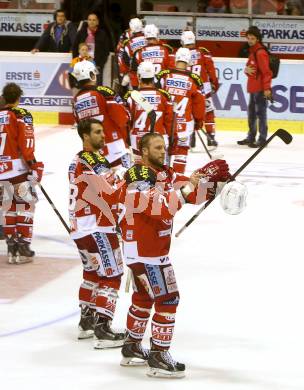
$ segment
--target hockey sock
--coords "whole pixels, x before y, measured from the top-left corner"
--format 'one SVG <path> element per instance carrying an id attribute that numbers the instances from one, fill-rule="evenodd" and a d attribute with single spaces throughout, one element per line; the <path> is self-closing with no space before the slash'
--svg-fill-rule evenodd
<path id="1" fill-rule="evenodd" d="M 23 240 L 30 243 L 32 238 L 33 224 L 33 213 L 26 211 L 22 212 L 18 212 L 17 215 L 16 222 L 16 226 L 17 232 L 19 237 L 22 237 L 22 241 Z"/>
<path id="2" fill-rule="evenodd" d="M 4 215 L 4 220 L 3 231 L 6 237 L 16 236 L 17 235 L 17 231 L 16 226 L 17 215 L 16 211 L 6 211 Z"/>
<path id="3" fill-rule="evenodd" d="M 83 281 L 80 287 L 79 292 L 79 302 L 80 306 L 83 305 L 87 306 L 91 308 L 95 308 L 95 304 L 96 296 L 95 294 L 98 287 L 98 279 L 99 279 L 98 275 L 94 272 L 83 271 Z"/>
<path id="4" fill-rule="evenodd" d="M 128 315 L 127 318 L 127 326 L 128 338 L 135 341 L 139 342 L 143 339 L 144 335 L 150 315 L 151 309 L 147 309 L 136 306 L 132 304 L 129 309 Z"/>
<path id="5" fill-rule="evenodd" d="M 113 319 L 116 307 L 117 297 L 118 299 L 118 293 L 116 289 L 109 287 L 103 287 L 97 289 L 96 302 L 96 313 L 98 313 L 107 318 L 111 320 Z"/>
<path id="6" fill-rule="evenodd" d="M 168 350 L 170 346 L 173 335 L 175 323 L 175 314 L 171 313 L 157 313 L 157 312 L 153 315 L 151 324 L 152 342 L 152 346 L 156 349 L 164 350 Z"/>

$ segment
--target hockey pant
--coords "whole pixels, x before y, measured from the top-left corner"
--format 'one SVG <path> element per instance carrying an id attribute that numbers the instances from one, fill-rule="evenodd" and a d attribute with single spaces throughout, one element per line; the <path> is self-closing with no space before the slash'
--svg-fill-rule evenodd
<path id="1" fill-rule="evenodd" d="M 3 211 L 3 229 L 4 233 L 7 238 L 13 237 L 17 240 L 20 239 L 29 243 L 31 242 L 33 229 L 33 221 L 35 209 L 35 205 L 38 199 L 35 188 L 27 181 L 17 184 L 13 184 L 8 180 L 1 182 L 0 187 L 1 187 L 0 191 L 1 207 Z"/>
<path id="2" fill-rule="evenodd" d="M 176 310 L 179 302 L 179 294 L 176 282 L 173 268 L 171 264 L 161 265 L 155 265 L 139 263 L 129 264 L 132 274 L 133 288 L 132 303 L 129 309 L 127 320 L 127 330 L 129 339 L 139 342 L 143 339 L 153 305 L 155 312 L 154 312 L 151 323 L 152 343 L 155 348 L 165 350 L 169 349 L 174 331 L 175 319 Z"/>
<path id="3" fill-rule="evenodd" d="M 79 291 L 79 302 L 80 306 L 84 305 L 93 309 L 104 317 L 112 320 L 114 316 L 118 294 L 121 282 L 121 277 L 123 273 L 123 267 L 122 258 L 117 235 L 112 233 L 106 233 L 96 232 L 84 237 L 74 240 L 77 246 L 83 265 L 83 279 Z"/>
<path id="4" fill-rule="evenodd" d="M 187 161 L 188 152 L 191 144 L 191 139 L 193 132 L 193 127 L 188 130 L 182 131 L 178 131 L 176 134 L 176 139 L 174 140 L 174 144 L 170 152 L 171 160 L 170 164 L 177 173 L 184 174 L 185 172 Z"/>

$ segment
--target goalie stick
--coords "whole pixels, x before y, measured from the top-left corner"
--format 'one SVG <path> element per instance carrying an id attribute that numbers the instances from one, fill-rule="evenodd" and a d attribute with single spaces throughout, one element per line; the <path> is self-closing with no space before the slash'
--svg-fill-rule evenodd
<path id="1" fill-rule="evenodd" d="M 154 110 L 154 108 L 142 94 L 137 90 L 132 90 L 131 93 L 131 97 L 147 114 L 150 120 L 150 133 L 153 133 L 154 131 L 155 124 L 156 120 L 156 113 Z"/>
<path id="2" fill-rule="evenodd" d="M 258 149 L 256 151 L 240 168 L 236 171 L 226 183 L 233 181 L 254 159 L 276 136 L 280 138 L 285 144 L 290 144 L 293 138 L 292 135 L 285 130 L 283 129 L 278 129 L 275 133 L 266 140 L 265 144 Z M 197 217 L 212 203 L 215 198 L 213 198 L 208 201 L 193 215 L 175 235 L 175 237 L 179 237 L 184 230 L 193 222 L 194 222 Z"/>

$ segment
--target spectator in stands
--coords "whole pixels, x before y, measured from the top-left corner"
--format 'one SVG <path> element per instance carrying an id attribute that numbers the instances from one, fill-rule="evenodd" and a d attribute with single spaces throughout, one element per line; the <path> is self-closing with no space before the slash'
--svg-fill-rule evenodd
<path id="1" fill-rule="evenodd" d="M 37 42 L 34 48 L 31 52 L 33 54 L 40 51 L 47 52 L 70 52 L 74 43 L 76 35 L 76 28 L 72 22 L 66 20 L 65 12 L 59 9 L 54 14 L 54 22 L 50 23 Z"/>
<path id="2" fill-rule="evenodd" d="M 272 72 L 269 65 L 269 55 L 262 43 L 262 36 L 260 30 L 255 26 L 251 26 L 246 33 L 247 41 L 250 47 L 249 52 L 249 57 L 246 65 L 245 72 L 248 78 L 247 85 L 247 90 L 249 94 L 248 119 L 249 131 L 245 139 L 237 142 L 240 145 L 247 145 L 250 147 L 256 148 L 264 145 L 267 138 L 268 127 L 267 126 L 267 101 L 272 99 L 271 85 L 272 77 Z M 259 138 L 256 143 L 257 127 L 257 121 L 259 125 Z"/>
<path id="3" fill-rule="evenodd" d="M 293 1 L 288 1 L 286 6 L 288 15 L 299 16 L 303 15 L 304 11 L 304 1 L 296 0 L 291 0 Z"/>
<path id="4" fill-rule="evenodd" d="M 75 64 L 81 61 L 85 60 L 90 61 L 96 65 L 94 59 L 90 56 L 89 52 L 89 48 L 87 44 L 83 42 L 79 44 L 79 48 L 78 50 L 79 54 L 78 56 L 73 58 L 69 69 L 69 81 L 73 96 L 78 92 L 77 86 L 77 82 L 72 73 L 73 73 L 74 68 Z"/>
<path id="5" fill-rule="evenodd" d="M 248 0 L 230 0 L 230 12 L 234 14 L 248 14 Z M 254 4 L 256 1 L 257 0 L 253 0 L 252 2 L 254 6 Z"/>
<path id="6" fill-rule="evenodd" d="M 227 12 L 226 0 L 209 0 L 207 4 L 206 11 L 208 13 L 223 13 Z"/>
<path id="7" fill-rule="evenodd" d="M 78 54 L 78 48 L 80 43 L 86 43 L 89 49 L 89 55 L 94 58 L 94 60 L 99 71 L 98 80 L 97 79 L 98 84 L 102 84 L 102 75 L 104 66 L 107 60 L 109 54 L 112 48 L 112 43 L 111 39 L 104 28 L 103 29 L 100 25 L 99 17 L 94 13 L 90 13 L 88 16 L 87 21 L 82 22 L 76 36 L 73 49 L 73 57 L 76 57 Z"/>

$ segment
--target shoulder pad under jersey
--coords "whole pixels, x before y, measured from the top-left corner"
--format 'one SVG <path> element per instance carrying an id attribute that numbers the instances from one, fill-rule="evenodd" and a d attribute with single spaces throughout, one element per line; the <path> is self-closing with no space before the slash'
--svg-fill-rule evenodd
<path id="1" fill-rule="evenodd" d="M 127 39 L 125 39 L 122 43 L 122 45 L 123 47 L 127 45 L 130 40 L 128 37 Z"/>
<path id="2" fill-rule="evenodd" d="M 126 93 L 125 94 L 123 97 L 124 100 L 127 100 L 131 95 L 131 91 L 129 91 Z"/>
<path id="3" fill-rule="evenodd" d="M 194 73 L 190 73 L 189 76 L 195 81 L 198 86 L 201 86 L 203 84 L 201 79 L 198 75 Z"/>
<path id="4" fill-rule="evenodd" d="M 159 87 L 158 91 L 167 98 L 167 100 L 171 101 L 172 99 L 171 94 L 166 91 L 167 90 L 161 89 Z"/>
<path id="5" fill-rule="evenodd" d="M 155 172 L 150 168 L 146 166 L 140 164 L 136 164 L 129 168 L 125 175 L 125 179 L 127 184 L 135 183 L 137 184 L 136 188 L 140 191 L 148 189 L 154 186 L 156 182 L 157 178 L 157 176 Z"/>
<path id="6" fill-rule="evenodd" d="M 109 87 L 105 86 L 99 86 L 95 89 L 99 92 L 104 96 L 107 97 L 111 96 L 115 96 L 115 94 L 116 94 L 114 90 Z"/>
<path id="7" fill-rule="evenodd" d="M 210 54 L 210 52 L 207 48 L 203 47 L 199 47 L 199 49 L 202 53 L 206 54 Z"/>
<path id="8" fill-rule="evenodd" d="M 166 43 L 161 44 L 164 46 L 169 50 L 170 54 L 174 52 L 174 51 L 173 47 Z"/>
<path id="9" fill-rule="evenodd" d="M 23 119 L 25 123 L 29 124 L 33 124 L 33 119 L 32 115 L 27 109 L 19 107 L 14 107 L 10 109 L 12 110 L 11 111 L 15 113 L 15 114 L 18 118 L 22 118 Z"/>
<path id="10" fill-rule="evenodd" d="M 159 79 L 166 75 L 170 73 L 170 70 L 168 69 L 164 69 L 166 70 L 161 70 L 160 72 L 155 75 L 155 77 Z"/>
<path id="11" fill-rule="evenodd" d="M 83 162 L 83 163 L 88 164 L 95 172 L 95 173 L 99 174 L 110 169 L 110 165 L 108 161 L 104 156 L 99 153 L 84 151 L 82 151 L 78 153 L 79 158 L 84 161 Z"/>

